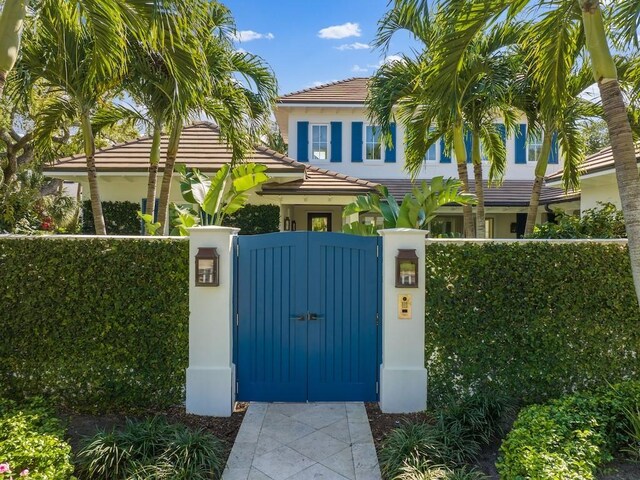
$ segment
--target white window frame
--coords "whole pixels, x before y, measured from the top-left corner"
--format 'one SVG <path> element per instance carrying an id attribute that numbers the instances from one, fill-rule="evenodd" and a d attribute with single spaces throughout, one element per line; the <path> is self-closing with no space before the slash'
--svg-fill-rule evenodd
<path id="1" fill-rule="evenodd" d="M 363 139 L 363 158 L 364 162 L 379 163 L 384 161 L 385 149 L 384 143 L 382 139 L 381 127 L 376 125 L 368 124 L 364 124 Z M 367 127 L 376 128 L 380 130 L 380 158 L 374 159 L 367 159 Z"/>
<path id="2" fill-rule="evenodd" d="M 331 131 L 330 124 L 326 123 L 310 123 L 309 130 L 310 128 L 309 135 L 310 140 L 309 143 L 309 158 L 311 162 L 326 163 L 330 162 L 331 158 Z M 313 131 L 314 127 L 326 127 L 327 131 L 327 159 L 320 159 L 314 158 L 314 150 Z"/>
<path id="3" fill-rule="evenodd" d="M 533 165 L 537 163 L 538 158 L 532 159 L 530 155 L 530 148 L 533 144 L 539 148 L 538 155 L 540 155 L 542 149 L 543 139 L 541 134 L 535 139 L 538 140 L 534 143 L 531 142 L 531 136 L 532 135 L 528 134 L 526 143 L 527 155 L 527 165 Z"/>
<path id="4" fill-rule="evenodd" d="M 428 157 L 429 149 L 425 152 L 424 163 L 426 165 L 431 165 L 436 164 L 438 163 L 440 146 L 440 139 L 434 143 L 431 148 L 433 148 L 435 153 L 435 157 L 433 159 L 429 159 Z M 430 128 L 430 132 L 431 132 L 435 129 L 431 128 Z"/>

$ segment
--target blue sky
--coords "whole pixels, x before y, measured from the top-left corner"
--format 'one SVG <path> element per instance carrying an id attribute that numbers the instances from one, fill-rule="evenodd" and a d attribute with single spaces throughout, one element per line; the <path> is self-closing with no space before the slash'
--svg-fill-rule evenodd
<path id="1" fill-rule="evenodd" d="M 383 59 L 382 52 L 368 47 L 376 32 L 378 21 L 387 9 L 387 0 L 222 0 L 230 8 L 236 21 L 240 39 L 238 47 L 262 57 L 273 67 L 279 82 L 279 91 L 283 94 L 324 83 L 356 76 L 370 76 Z M 388 54 L 392 55 L 400 52 L 409 53 L 414 42 L 404 33 L 395 37 Z"/>

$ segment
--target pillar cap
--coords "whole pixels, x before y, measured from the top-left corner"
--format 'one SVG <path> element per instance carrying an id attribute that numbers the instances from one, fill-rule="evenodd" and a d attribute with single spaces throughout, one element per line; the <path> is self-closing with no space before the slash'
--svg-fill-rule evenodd
<path id="1" fill-rule="evenodd" d="M 427 230 L 404 228 L 394 228 L 392 229 L 382 229 L 377 232 L 382 236 L 405 235 L 410 235 L 421 236 L 425 239 L 429 232 Z"/>
<path id="2" fill-rule="evenodd" d="M 226 233 L 230 235 L 234 235 L 238 233 L 241 229 L 233 227 L 215 226 L 198 226 L 196 227 L 192 227 L 188 229 L 190 235 L 197 234 L 213 234 L 211 233 L 221 234 Z"/>

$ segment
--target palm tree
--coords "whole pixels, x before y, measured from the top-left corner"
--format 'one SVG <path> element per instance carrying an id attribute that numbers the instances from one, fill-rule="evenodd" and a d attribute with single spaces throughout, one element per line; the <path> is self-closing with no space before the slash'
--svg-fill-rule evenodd
<path id="1" fill-rule="evenodd" d="M 437 98 L 445 93 L 446 83 L 458 81 L 460 62 L 467 48 L 479 31 L 503 16 L 513 17 L 529 7 L 556 10 L 566 18 L 564 27 L 551 32 L 537 48 L 543 53 L 539 56 L 545 64 L 539 67 L 547 72 L 552 78 L 554 88 L 545 95 L 541 108 L 548 108 L 551 104 L 562 105 L 562 99 L 558 97 L 568 77 L 565 67 L 569 62 L 557 62 L 558 58 L 565 59 L 580 52 L 571 41 L 570 29 L 578 28 L 585 33 L 585 51 L 593 69 L 593 79 L 597 83 L 611 140 L 617 180 L 627 231 L 630 258 L 637 297 L 640 302 L 640 178 L 636 161 L 632 132 L 623 95 L 618 78 L 616 63 L 610 49 L 610 42 L 615 40 L 625 44 L 637 43 L 636 33 L 640 12 L 639 0 L 622 0 L 610 2 L 608 6 L 616 23 L 609 31 L 615 38 L 608 36 L 604 25 L 601 1 L 594 0 L 439 0 L 438 7 L 446 18 L 447 29 L 440 34 L 430 67 L 436 80 L 429 88 L 429 93 Z M 554 54 L 559 49 L 565 53 L 559 56 Z M 421 0 L 419 4 L 427 5 L 427 0 Z"/>
<path id="2" fill-rule="evenodd" d="M 183 96 L 173 104 L 170 123 L 170 137 L 165 161 L 158 208 L 158 222 L 166 233 L 168 228 L 167 221 L 170 189 L 183 126 L 189 118 L 201 114 L 213 119 L 220 129 L 221 136 L 230 146 L 234 163 L 243 160 L 247 154 L 259 141 L 261 136 L 268 131 L 271 111 L 277 97 L 277 83 L 271 70 L 259 57 L 243 51 L 234 51 L 229 33 L 234 27 L 231 17 L 218 10 L 208 12 L 208 27 L 202 31 L 207 32 L 200 40 L 206 60 L 206 82 L 199 90 Z"/>
<path id="3" fill-rule="evenodd" d="M 36 144 L 44 152 L 52 152 L 53 138 L 63 122 L 73 120 L 77 121 L 83 136 L 92 209 L 97 234 L 102 235 L 106 233 L 96 174 L 95 159 L 95 137 L 91 122 L 93 110 L 109 95 L 119 78 L 107 69 L 98 66 L 104 59 L 94 56 L 96 45 L 79 6 L 62 0 L 47 0 L 41 4 L 34 25 L 34 29 L 27 32 L 22 53 L 20 69 L 27 72 L 33 81 L 40 80 L 46 88 L 58 93 L 47 100 L 36 121 Z"/>
<path id="4" fill-rule="evenodd" d="M 468 192 L 467 151 L 465 136 L 471 136 L 471 158 L 474 169 L 475 189 L 478 199 L 475 227 L 470 206 L 463 206 L 465 237 L 485 236 L 484 193 L 481 149 L 491 165 L 490 180 L 502 180 L 506 162 L 506 150 L 502 136 L 514 129 L 515 115 L 509 101 L 509 81 L 512 75 L 512 61 L 509 48 L 519 37 L 521 29 L 519 25 L 500 24 L 487 35 L 479 35 L 469 47 L 462 62 L 460 82 L 449 83 L 445 94 L 437 99 L 425 94 L 428 87 L 422 88 L 432 80 L 427 75 L 432 46 L 436 43 L 442 19 L 437 13 L 431 16 L 420 2 L 399 0 L 381 22 L 376 43 L 386 49 L 395 31 L 406 29 L 423 42 L 424 49 L 417 60 L 404 56 L 401 61 L 383 65 L 372 79 L 368 104 L 372 119 L 380 124 L 387 135 L 391 119 L 395 114 L 402 121 L 406 132 L 406 159 L 408 169 L 415 175 L 421 170 L 426 150 L 443 135 L 453 144 L 463 192 Z M 494 122 L 496 117 L 503 117 L 506 127 L 503 133 Z"/>
<path id="5" fill-rule="evenodd" d="M 394 6 L 388 11 L 380 22 L 374 45 L 381 48 L 386 52 L 395 33 L 404 30 L 410 32 L 422 45 L 423 49 L 415 59 L 402 54 L 400 60 L 383 64 L 369 82 L 369 90 L 366 102 L 372 122 L 380 126 L 387 143 L 391 141 L 391 125 L 395 116 L 405 126 L 405 153 L 406 167 L 412 177 L 416 178 L 422 167 L 424 156 L 429 147 L 444 138 L 447 150 L 454 150 L 462 194 L 469 194 L 467 156 L 464 139 L 464 129 L 462 113 L 459 105 L 454 97 L 457 92 L 450 91 L 447 99 L 437 104 L 424 94 L 425 86 L 423 79 L 424 72 L 431 61 L 431 47 L 439 33 L 438 23 L 429 14 L 426 2 L 396 0 Z M 472 207 L 468 204 L 462 206 L 464 223 L 464 234 L 468 239 L 475 236 Z"/>

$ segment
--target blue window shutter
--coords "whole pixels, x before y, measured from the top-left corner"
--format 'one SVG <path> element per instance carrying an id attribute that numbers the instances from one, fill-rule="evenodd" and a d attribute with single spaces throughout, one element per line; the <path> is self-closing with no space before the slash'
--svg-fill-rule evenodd
<path id="1" fill-rule="evenodd" d="M 363 162 L 363 122 L 352 122 L 352 146 L 351 150 L 352 162 Z"/>
<path id="2" fill-rule="evenodd" d="M 467 158 L 467 163 L 472 163 L 472 136 L 471 131 L 467 130 L 465 132 L 464 139 L 465 147 Z"/>
<path id="3" fill-rule="evenodd" d="M 444 139 L 440 139 L 440 163 L 449 163 L 449 165 L 452 161 L 451 157 L 449 152 L 447 151 L 446 146 Z"/>
<path id="4" fill-rule="evenodd" d="M 307 162 L 309 159 L 309 122 L 298 121 L 297 126 L 297 160 L 301 162 Z"/>
<path id="5" fill-rule="evenodd" d="M 331 122 L 331 162 L 342 162 L 342 122 Z"/>
<path id="6" fill-rule="evenodd" d="M 555 132 L 552 138 L 552 143 L 550 155 L 548 164 L 558 164 L 559 162 L 559 151 L 557 135 Z"/>
<path id="7" fill-rule="evenodd" d="M 385 157 L 384 159 L 385 163 L 396 163 L 396 124 L 391 122 L 390 126 L 390 130 L 392 142 L 392 145 L 386 147 L 385 152 Z"/>
<path id="8" fill-rule="evenodd" d="M 498 123 L 497 126 L 498 131 L 503 142 L 503 144 L 507 145 L 506 144 L 506 128 L 504 124 L 502 123 Z"/>
<path id="9" fill-rule="evenodd" d="M 515 138 L 515 164 L 527 164 L 527 124 L 520 124 L 517 134 Z"/>

